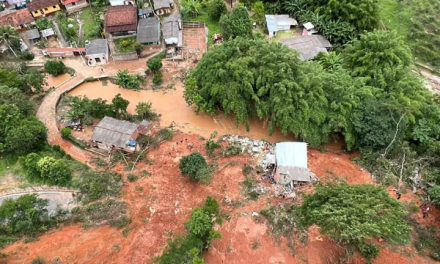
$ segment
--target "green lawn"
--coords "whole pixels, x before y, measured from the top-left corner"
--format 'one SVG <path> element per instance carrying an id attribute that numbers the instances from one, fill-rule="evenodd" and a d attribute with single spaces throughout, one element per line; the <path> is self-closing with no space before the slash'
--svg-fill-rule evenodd
<path id="1" fill-rule="evenodd" d="M 127 53 L 135 51 L 134 45 L 136 42 L 136 37 L 128 37 L 130 38 L 126 38 L 116 39 L 114 41 L 117 53 Z M 126 45 L 123 44 L 125 43 Z"/>
<path id="2" fill-rule="evenodd" d="M 208 42 L 209 44 L 213 44 L 212 36 L 217 33 L 217 34 L 220 33 L 220 28 L 219 23 L 218 21 L 214 21 L 210 19 L 206 10 L 202 10 L 199 16 L 193 18 L 183 19 L 186 21 L 201 22 L 205 22 L 206 25 L 209 31 L 208 36 Z"/>
<path id="3" fill-rule="evenodd" d="M 92 40 L 96 39 L 101 38 L 101 22 L 99 18 L 98 14 L 92 14 L 91 8 L 88 8 L 81 12 L 80 19 L 85 23 L 83 24 L 84 30 L 84 36 L 82 40 L 82 46 L 84 46 L 85 39 L 86 40 Z"/>

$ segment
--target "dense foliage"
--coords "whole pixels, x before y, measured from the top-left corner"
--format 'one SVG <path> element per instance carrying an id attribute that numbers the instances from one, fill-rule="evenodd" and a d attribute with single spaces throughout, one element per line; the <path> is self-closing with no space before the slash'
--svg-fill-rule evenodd
<path id="1" fill-rule="evenodd" d="M 40 18 L 39 18 L 35 20 L 35 23 L 38 29 L 41 30 L 52 28 L 52 26 L 48 18 L 44 17 Z"/>
<path id="2" fill-rule="evenodd" d="M 302 225 L 309 226 L 316 223 L 320 228 L 321 233 L 329 236 L 336 242 L 343 242 L 347 246 L 356 246 L 365 257 L 374 257 L 378 251 L 373 248 L 375 244 L 366 244 L 367 241 L 373 238 L 381 238 L 385 239 L 389 242 L 399 244 L 409 243 L 411 228 L 402 217 L 408 214 L 404 209 L 401 203 L 390 197 L 386 189 L 382 187 L 377 187 L 370 185 L 329 184 L 322 186 L 317 186 L 314 194 L 305 196 L 304 200 L 299 210 Z"/>
<path id="3" fill-rule="evenodd" d="M 227 7 L 224 1 L 222 0 L 209 0 L 207 4 L 207 9 L 209 17 L 213 20 L 219 20 L 222 15 L 227 13 Z"/>
<path id="4" fill-rule="evenodd" d="M 66 71 L 66 67 L 62 61 L 58 60 L 49 60 L 44 64 L 44 68 L 46 72 L 54 76 L 57 76 L 64 73 Z"/>
<path id="5" fill-rule="evenodd" d="M 54 185 L 65 186 L 69 184 L 72 177 L 69 165 L 62 159 L 58 159 L 51 157 L 47 156 L 43 157 L 35 153 L 31 153 L 26 156 L 21 158 L 20 159 L 27 178 L 29 182 L 33 182 L 44 183 L 50 185 Z"/>
<path id="6" fill-rule="evenodd" d="M 48 199 L 41 199 L 35 194 L 26 194 L 14 199 L 5 199 L 0 206 L 0 248 L 5 246 L 23 236 L 32 236 L 45 231 L 49 228 L 57 224 L 57 220 L 63 217 L 64 212 L 60 211 L 53 215 L 49 216 L 46 206 L 48 205 Z"/>
<path id="7" fill-rule="evenodd" d="M 189 177 L 191 180 L 198 181 L 202 180 L 204 178 L 208 168 L 205 158 L 198 152 L 194 152 L 190 154 L 190 155 L 182 157 L 179 162 L 179 168 L 183 176 Z"/>
<path id="8" fill-rule="evenodd" d="M 29 94 L 33 92 L 38 93 L 42 91 L 44 86 L 47 85 L 44 74 L 43 74 L 36 70 L 28 67 L 24 63 L 20 63 L 15 69 L 4 69 L 0 68 L 0 84 L 7 87 L 19 89 L 21 91 Z M 17 102 L 22 101 L 23 97 L 22 93 L 16 92 L 12 92 L 18 97 Z M 11 92 L 11 90 L 7 89 L 9 91 L 0 91 L 0 92 L 4 93 Z M 22 102 L 23 105 L 26 102 Z M 32 104 L 29 101 L 28 104 Z M 20 56 L 24 54 L 23 52 Z"/>
<path id="9" fill-rule="evenodd" d="M 80 187 L 81 193 L 81 200 L 84 204 L 98 199 L 106 197 L 119 196 L 120 191 L 122 187 L 121 179 L 122 179 L 121 175 L 111 171 L 89 171 L 84 174 Z"/>
<path id="10" fill-rule="evenodd" d="M 214 220 L 219 220 L 219 205 L 216 200 L 208 196 L 203 207 L 194 209 L 189 220 L 184 224 L 188 232 L 185 236 L 178 236 L 172 240 L 168 240 L 168 246 L 160 257 L 156 259 L 156 263 L 161 264 L 203 264 L 204 262 L 202 258 L 202 251 L 207 249 L 210 245 L 211 241 L 221 237 L 220 233 L 214 230 Z"/>
<path id="11" fill-rule="evenodd" d="M 144 119 L 150 121 L 158 121 L 160 117 L 160 115 L 155 112 L 152 107 L 152 103 L 150 102 L 139 102 L 136 106 L 135 111 L 138 116 L 142 119 Z"/>
<path id="12" fill-rule="evenodd" d="M 115 79 L 117 85 L 120 87 L 127 89 L 139 90 L 140 86 L 143 82 L 144 81 L 142 76 L 135 74 L 129 74 L 127 70 L 122 70 L 124 71 L 119 70 Z"/>
<path id="13" fill-rule="evenodd" d="M 248 37 L 248 38 L 252 37 L 252 21 L 249 16 L 247 9 L 239 6 L 233 9 L 231 13 L 222 15 L 219 22 L 220 27 L 223 38 L 227 40 L 236 38 L 237 37 Z"/>

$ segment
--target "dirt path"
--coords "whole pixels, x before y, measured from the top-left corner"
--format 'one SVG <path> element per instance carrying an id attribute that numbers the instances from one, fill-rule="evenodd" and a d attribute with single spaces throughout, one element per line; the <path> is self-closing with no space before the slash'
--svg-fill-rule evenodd
<path id="1" fill-rule="evenodd" d="M 75 159 L 89 165 L 90 160 L 93 158 L 93 155 L 75 146 L 70 142 L 62 139 L 57 126 L 56 121 L 56 105 L 59 98 L 64 92 L 69 90 L 70 88 L 84 79 L 84 76 L 81 74 L 77 74 L 77 75 L 55 88 L 55 90 L 46 95 L 38 110 L 37 115 L 38 119 L 45 124 L 48 130 L 48 138 L 47 140 L 50 145 L 58 145 L 65 151 Z"/>

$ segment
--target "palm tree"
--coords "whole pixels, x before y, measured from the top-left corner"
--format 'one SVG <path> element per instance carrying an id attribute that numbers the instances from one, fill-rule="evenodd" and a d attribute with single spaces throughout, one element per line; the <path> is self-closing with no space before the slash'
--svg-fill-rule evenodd
<path id="1" fill-rule="evenodd" d="M 10 44 L 10 40 L 13 39 L 18 39 L 19 37 L 16 31 L 10 26 L 0 26 L 0 42 L 4 42 L 9 48 L 16 57 L 17 57 L 17 55 L 11 47 Z"/>

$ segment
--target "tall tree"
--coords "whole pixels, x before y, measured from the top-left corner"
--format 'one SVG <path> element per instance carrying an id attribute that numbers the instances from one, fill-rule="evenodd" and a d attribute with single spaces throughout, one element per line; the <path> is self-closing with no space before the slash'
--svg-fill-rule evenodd
<path id="1" fill-rule="evenodd" d="M 221 17 L 219 22 L 220 26 L 221 32 L 224 38 L 228 40 L 233 39 L 240 36 L 242 37 L 251 38 L 252 36 L 252 21 L 249 16 L 247 9 L 240 6 L 233 9 L 230 14 L 225 14 Z"/>
<path id="2" fill-rule="evenodd" d="M 10 41 L 13 39 L 19 39 L 19 37 L 15 29 L 8 25 L 9 26 L 0 26 L 0 42 L 2 42 L 6 44 L 15 56 L 16 58 L 17 56 L 17 55 L 13 49 L 12 49 Z"/>

